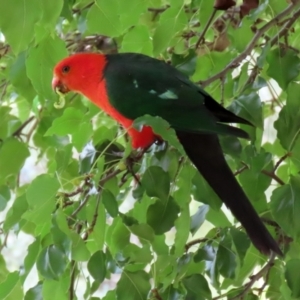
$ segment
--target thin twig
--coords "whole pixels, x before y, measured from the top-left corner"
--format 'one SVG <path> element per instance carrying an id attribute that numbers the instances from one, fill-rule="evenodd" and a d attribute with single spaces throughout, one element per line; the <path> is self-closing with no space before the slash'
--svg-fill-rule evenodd
<path id="1" fill-rule="evenodd" d="M 285 185 L 285 182 L 281 179 L 275 174 L 272 172 L 266 170 L 262 170 L 261 173 L 265 174 L 266 176 L 270 177 L 276 181 L 281 185 Z"/>
<path id="2" fill-rule="evenodd" d="M 205 87 L 213 82 L 218 79 L 225 76 L 228 71 L 232 69 L 237 67 L 242 61 L 244 59 L 249 55 L 256 45 L 257 42 L 262 35 L 280 21 L 282 18 L 290 14 L 293 10 L 299 3 L 299 0 L 292 3 L 284 10 L 276 16 L 266 24 L 256 31 L 255 35 L 252 39 L 248 44 L 242 53 L 241 53 L 233 60 L 222 70 L 216 74 L 204 81 L 200 82 L 198 82 L 202 85 L 200 86 Z"/>
<path id="3" fill-rule="evenodd" d="M 76 271 L 76 262 L 73 260 L 72 260 L 70 265 L 71 271 L 70 281 L 69 292 L 69 300 L 73 300 L 75 295 L 74 296 L 75 292 L 74 289 L 76 274 L 75 269 Z"/>
<path id="4" fill-rule="evenodd" d="M 12 136 L 17 137 L 19 137 L 22 132 L 23 129 L 31 122 L 35 119 L 35 116 L 32 116 L 24 122 L 18 129 L 13 132 Z"/>
<path id="5" fill-rule="evenodd" d="M 206 242 L 210 239 L 206 238 L 198 238 L 200 239 L 196 239 L 189 242 L 185 245 L 185 250 L 186 252 L 193 246 L 197 244 Z"/>
<path id="6" fill-rule="evenodd" d="M 256 274 L 250 277 L 250 281 L 245 285 L 243 291 L 237 295 L 229 299 L 232 300 L 243 299 L 243 298 L 249 291 L 255 282 L 260 279 L 263 275 L 267 273 L 274 264 L 274 262 L 276 255 L 274 252 L 272 252 L 269 260 L 265 266 Z"/>
<path id="7" fill-rule="evenodd" d="M 203 39 L 204 41 L 204 37 L 215 16 L 217 11 L 218 10 L 214 9 L 210 17 L 205 26 L 205 27 L 202 32 L 197 42 L 196 43 L 195 48 L 197 49 L 200 45 L 202 41 Z"/>
<path id="8" fill-rule="evenodd" d="M 292 153 L 288 152 L 280 158 L 275 165 L 273 171 L 271 172 L 275 173 L 275 172 L 283 161 L 290 156 L 292 155 L 290 154 Z"/>
<path id="9" fill-rule="evenodd" d="M 300 9 L 293 14 L 293 15 L 285 24 L 281 29 L 278 34 L 273 37 L 270 41 L 270 45 L 272 46 L 278 42 L 281 37 L 286 35 L 292 26 L 297 20 L 300 16 Z"/>

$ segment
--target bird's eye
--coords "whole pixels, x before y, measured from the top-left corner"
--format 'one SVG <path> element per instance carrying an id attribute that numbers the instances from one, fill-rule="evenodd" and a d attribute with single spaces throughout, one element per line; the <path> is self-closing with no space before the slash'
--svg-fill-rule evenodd
<path id="1" fill-rule="evenodd" d="M 67 73 L 69 72 L 70 68 L 69 66 L 63 66 L 62 69 L 62 73 L 66 74 Z"/>

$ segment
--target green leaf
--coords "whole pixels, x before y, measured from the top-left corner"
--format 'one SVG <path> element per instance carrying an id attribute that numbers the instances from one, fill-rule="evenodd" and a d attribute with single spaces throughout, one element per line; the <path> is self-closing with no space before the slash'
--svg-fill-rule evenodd
<path id="1" fill-rule="evenodd" d="M 6 216 L 4 223 L 4 227 L 5 231 L 6 231 L 10 230 L 13 226 L 19 223 L 23 214 L 28 208 L 28 204 L 26 200 L 26 194 L 24 194 L 19 197 L 16 198 L 13 203 Z"/>
<path id="2" fill-rule="evenodd" d="M 122 273 L 121 277 L 117 284 L 116 292 L 118 300 L 139 300 L 146 299 L 151 287 L 150 284 L 149 279 L 150 279 L 148 274 L 144 271 L 130 272 L 125 269 Z"/>
<path id="3" fill-rule="evenodd" d="M 142 25 L 138 25 L 127 32 L 124 37 L 122 43 L 121 51 L 124 52 L 132 52 L 141 53 L 147 55 L 152 56 L 153 47 L 151 37 L 149 31 L 149 30 L 146 26 Z"/>
<path id="4" fill-rule="evenodd" d="M 19 272 L 15 271 L 17 272 L 9 273 L 8 275 L 4 281 L 0 283 L 0 299 L 7 299 L 7 298 L 13 290 L 19 280 Z"/>
<path id="5" fill-rule="evenodd" d="M 106 236 L 108 236 L 106 240 L 110 248 L 111 253 L 114 255 L 118 252 L 122 251 L 125 247 L 125 246 L 129 244 L 130 235 L 130 231 L 128 229 L 123 223 L 121 218 L 117 216 L 114 220 L 112 225 L 110 226 Z"/>
<path id="6" fill-rule="evenodd" d="M 150 241 L 150 242 L 154 240 L 154 233 L 152 228 L 147 224 L 133 224 L 133 225 L 129 227 L 129 230 L 138 237 L 143 240 L 145 240 Z"/>
<path id="7" fill-rule="evenodd" d="M 90 258 L 87 265 L 88 270 L 91 275 L 96 281 L 100 283 L 105 279 L 106 273 L 106 257 L 104 252 L 99 250 L 100 251 L 95 252 Z"/>
<path id="8" fill-rule="evenodd" d="M 53 68 L 57 62 L 68 55 L 63 41 L 56 37 L 54 38 L 48 37 L 41 41 L 38 46 L 30 49 L 26 63 L 27 74 L 33 85 L 35 89 L 42 99 L 48 99 L 46 100 L 56 101 L 58 96 L 52 91 L 51 84 L 53 73 Z"/>
<path id="9" fill-rule="evenodd" d="M 240 259 L 241 263 L 241 265 L 247 252 L 249 248 L 251 243 L 249 237 L 243 232 L 234 228 L 230 228 L 230 232 L 232 239 L 233 243 L 235 246 L 236 251 Z"/>
<path id="10" fill-rule="evenodd" d="M 18 0 L 13 0 L 8 2 L 5 0 L 0 0 L 0 29 L 4 34 L 7 41 L 10 45 L 14 53 L 17 54 L 23 50 L 27 49 L 29 44 L 34 38 L 34 27 L 36 23 L 40 18 L 41 14 L 41 9 L 39 4 L 39 0 L 24 0 L 21 5 Z"/>
<path id="11" fill-rule="evenodd" d="M 183 30 L 187 23 L 187 18 L 184 9 L 183 5 L 178 6 L 173 6 L 169 8 L 161 14 L 159 24 L 156 29 L 154 33 L 153 39 L 154 55 L 157 56 L 162 52 L 165 51 L 174 35 Z"/>
<path id="12" fill-rule="evenodd" d="M 17 175 L 20 171 L 23 166 L 26 159 L 30 154 L 29 152 L 26 144 L 19 141 L 16 139 L 13 138 L 6 140 L 0 149 L 0 182 L 6 179 L 7 176 L 12 175 Z"/>
<path id="13" fill-rule="evenodd" d="M 44 1 L 39 1 L 40 6 L 43 13 L 40 22 L 43 28 L 48 28 L 53 30 L 56 24 L 57 20 L 60 15 L 61 9 L 62 11 L 64 1 L 62 0 L 55 0 L 51 1 L 43 0 Z"/>
<path id="14" fill-rule="evenodd" d="M 197 201 L 207 204 L 211 207 L 216 210 L 219 210 L 222 204 L 221 200 L 219 198 L 213 190 L 204 179 L 202 175 L 198 172 L 196 172 L 192 180 L 193 185 L 192 192 L 195 199 Z"/>
<path id="15" fill-rule="evenodd" d="M 300 221 L 299 217 L 300 211 L 300 203 L 298 200 L 300 196 L 300 176 L 292 176 L 290 180 L 289 184 L 279 187 L 273 191 L 271 198 L 271 204 L 270 202 L 271 211 L 274 217 L 276 222 L 282 227 L 286 234 L 292 237 L 300 237 Z"/>
<path id="16" fill-rule="evenodd" d="M 183 254 L 185 250 L 185 246 L 187 242 L 189 236 L 190 216 L 190 212 L 188 204 L 182 209 L 181 208 L 181 212 L 179 216 L 175 222 L 176 233 L 175 240 L 175 249 L 174 254 L 178 256 Z"/>
<path id="17" fill-rule="evenodd" d="M 39 272 L 44 278 L 49 279 L 58 280 L 59 278 L 64 272 L 66 268 L 67 264 L 67 258 L 63 252 L 58 248 L 54 245 L 50 245 L 42 250 L 37 259 L 37 269 Z"/>
<path id="18" fill-rule="evenodd" d="M 117 0 L 108 1 L 102 0 L 97 0 L 95 5 L 92 6 L 88 12 L 87 17 L 87 25 L 90 32 L 96 32 L 99 34 L 114 37 L 120 36 L 124 30 L 121 23 L 119 13 L 119 1 Z"/>
<path id="19" fill-rule="evenodd" d="M 36 224 L 43 224 L 46 222 L 50 222 L 51 215 L 56 205 L 55 201 L 55 197 L 59 187 L 59 184 L 56 178 L 54 178 L 47 174 L 43 174 L 35 178 L 31 184 L 28 188 L 26 194 L 27 201 L 29 205 L 30 209 L 23 215 L 24 218 L 33 222 Z"/>
<path id="20" fill-rule="evenodd" d="M 82 121 L 84 115 L 83 114 L 80 110 L 70 107 L 72 108 L 69 108 L 65 109 L 63 115 L 60 117 L 55 119 L 51 126 L 47 131 L 44 136 L 49 136 L 55 134 L 61 136 L 74 133 L 79 130 L 81 121 Z"/>
<path id="21" fill-rule="evenodd" d="M 28 101 L 32 101 L 35 95 L 35 92 L 31 82 L 27 76 L 26 71 L 26 53 L 25 51 L 21 53 L 20 53 L 10 68 L 9 74 L 9 78 L 11 82 L 15 88 L 17 92 L 24 96 Z"/>
<path id="22" fill-rule="evenodd" d="M 42 290 L 43 284 L 40 282 L 33 287 L 29 289 L 26 293 L 24 300 L 41 300 L 43 299 L 42 294 Z"/>
<path id="23" fill-rule="evenodd" d="M 43 174 L 37 177 L 36 177 L 29 187 L 26 193 L 27 200 L 30 206 L 33 207 L 37 206 L 37 207 L 41 206 L 45 202 L 52 200 L 54 198 L 59 187 L 59 183 L 58 183 L 57 179 L 54 178 L 47 174 Z"/>
<path id="24" fill-rule="evenodd" d="M 47 280 L 47 279 L 43 281 L 42 294 L 42 300 L 52 300 L 56 299 L 63 300 L 69 300 L 68 293 L 65 292 L 68 291 L 70 284 L 70 278 L 69 276 L 65 276 L 59 280 Z"/>
<path id="25" fill-rule="evenodd" d="M 277 136 L 283 148 L 289 151 L 293 149 L 295 143 L 299 135 L 300 122 L 299 101 L 298 95 L 300 92 L 300 84 L 296 83 L 290 83 L 287 92 L 287 98 L 286 105 L 280 110 L 279 116 L 277 120 L 274 124 L 274 126 L 277 131 Z"/>
<path id="26" fill-rule="evenodd" d="M 194 274 L 194 275 L 183 278 L 183 280 L 182 281 L 184 285 L 188 292 L 187 299 L 203 300 L 212 298 L 210 289 L 206 280 L 203 275 L 199 274 Z"/>
<path id="27" fill-rule="evenodd" d="M 22 282 L 24 283 L 25 280 L 32 268 L 36 262 L 36 259 L 38 255 L 40 248 L 40 241 L 41 240 L 37 239 L 28 247 L 28 252 L 25 258 L 24 263 L 23 270 L 21 278 Z"/>
<path id="28" fill-rule="evenodd" d="M 101 198 L 106 210 L 110 215 L 111 217 L 115 217 L 118 215 L 119 211 L 118 204 L 115 197 L 109 190 L 105 189 L 102 192 Z"/>
<path id="29" fill-rule="evenodd" d="M 209 209 L 208 205 L 202 205 L 201 207 L 200 205 L 196 213 L 191 217 L 190 230 L 193 236 L 196 233 L 203 223 L 205 221 L 207 212 L 209 211 Z"/>
<path id="30" fill-rule="evenodd" d="M 3 211 L 6 207 L 7 204 L 10 199 L 10 190 L 7 186 L 3 185 L 4 186 L 0 186 L 0 211 Z"/>
<path id="31" fill-rule="evenodd" d="M 269 67 L 267 73 L 268 75 L 276 80 L 281 88 L 285 90 L 290 82 L 298 76 L 300 68 L 300 59 L 295 51 L 291 49 L 285 49 L 277 48 L 270 51 L 267 56 L 267 62 L 269 63 Z"/>
<path id="32" fill-rule="evenodd" d="M 237 266 L 235 253 L 231 250 L 231 244 L 232 244 L 230 236 L 226 235 L 220 243 L 217 254 L 216 263 L 217 267 L 219 270 L 220 274 L 226 278 L 229 278 L 234 279 L 235 277 L 235 271 Z"/>
<path id="33" fill-rule="evenodd" d="M 288 261 L 286 265 L 285 277 L 287 281 L 287 283 L 292 292 L 292 297 L 295 298 L 299 298 L 300 296 L 300 288 L 299 284 L 300 278 L 299 267 L 300 269 L 300 259 L 292 259 Z"/>
<path id="34" fill-rule="evenodd" d="M 228 109 L 236 114 L 241 117 L 244 118 L 249 121 L 254 125 L 262 129 L 263 127 L 262 105 L 261 100 L 257 93 L 256 92 L 252 92 L 249 94 L 243 94 L 236 98 L 228 108 Z"/>
<path id="35" fill-rule="evenodd" d="M 133 126 L 135 128 L 138 130 L 143 126 L 146 125 L 150 126 L 156 134 L 160 136 L 161 138 L 169 143 L 182 154 L 185 154 L 185 151 L 184 151 L 182 146 L 178 140 L 175 130 L 171 128 L 167 121 L 158 116 L 154 117 L 149 115 L 145 115 L 136 119 L 135 120 Z"/>
<path id="36" fill-rule="evenodd" d="M 168 197 L 169 197 L 170 183 L 170 179 L 168 174 L 159 167 L 155 166 L 150 166 L 146 171 L 143 176 L 141 184 L 145 189 L 149 197 L 156 197 L 162 200 L 163 201 L 167 201 Z"/>
<path id="37" fill-rule="evenodd" d="M 84 147 L 90 140 L 92 136 L 93 132 L 92 124 L 89 122 L 87 123 L 81 123 L 79 127 L 76 131 L 72 133 L 72 142 L 75 147 L 77 150 L 78 151 L 82 151 Z"/>
<path id="38" fill-rule="evenodd" d="M 171 196 L 170 195 L 168 199 L 164 204 L 162 201 L 158 200 L 153 204 L 149 206 L 147 213 L 147 223 L 152 227 L 154 231 L 157 235 L 165 233 L 173 227 L 180 211 L 180 208 Z"/>

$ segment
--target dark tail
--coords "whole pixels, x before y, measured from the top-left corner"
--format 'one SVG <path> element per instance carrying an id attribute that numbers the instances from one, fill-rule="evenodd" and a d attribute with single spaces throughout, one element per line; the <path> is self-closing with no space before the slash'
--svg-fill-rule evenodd
<path id="1" fill-rule="evenodd" d="M 266 228 L 259 217 L 245 194 L 232 173 L 225 160 L 217 135 L 205 134 L 199 134 L 177 131 L 177 135 L 185 150 L 188 156 L 215 192 L 231 211 L 236 218 L 242 223 L 251 240 L 258 250 L 267 255 L 269 255 L 272 251 L 281 256 L 283 255 L 276 242 Z"/>

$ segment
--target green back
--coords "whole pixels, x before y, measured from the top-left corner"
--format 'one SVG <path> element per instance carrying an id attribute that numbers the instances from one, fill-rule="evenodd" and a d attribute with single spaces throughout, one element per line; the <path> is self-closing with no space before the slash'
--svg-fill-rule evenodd
<path id="1" fill-rule="evenodd" d="M 144 55 L 138 54 L 125 53 L 123 54 L 107 55 L 107 65 L 104 71 L 104 76 L 106 80 L 107 91 L 111 104 L 124 116 L 131 119 L 135 119 L 146 114 L 154 116 L 159 116 L 168 121 L 174 129 L 190 132 L 228 134 L 243 137 L 248 137 L 244 131 L 219 123 L 226 122 L 249 123 L 245 120 L 238 117 L 225 109 L 209 96 L 205 91 L 195 84 L 190 81 L 187 77 L 172 66 L 160 61 Z"/>

